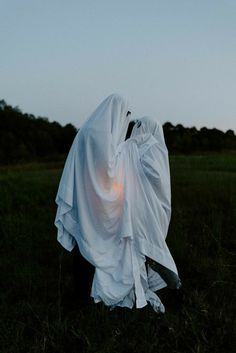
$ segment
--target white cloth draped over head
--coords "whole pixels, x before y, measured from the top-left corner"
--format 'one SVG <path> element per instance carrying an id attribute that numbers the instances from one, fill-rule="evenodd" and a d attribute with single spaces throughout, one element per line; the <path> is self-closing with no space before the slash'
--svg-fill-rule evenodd
<path id="1" fill-rule="evenodd" d="M 167 285 L 160 275 L 149 267 L 147 272 L 145 265 L 145 256 L 149 257 L 178 275 L 174 261 L 165 242 L 171 214 L 170 183 L 168 153 L 165 143 L 161 125 L 154 122 L 148 118 L 140 118 L 141 126 L 135 125 L 130 139 L 123 143 L 129 122 L 126 115 L 128 110 L 127 102 L 118 95 L 111 95 L 102 102 L 83 125 L 74 140 L 66 160 L 55 201 L 58 205 L 55 223 L 58 230 L 57 239 L 68 251 L 72 250 L 77 242 L 81 253 L 96 268 L 92 286 L 91 294 L 94 298 L 95 302 L 102 301 L 107 305 L 132 307 L 136 300 L 136 307 L 143 307 L 149 301 L 156 311 L 164 311 L 164 307 L 154 291 Z"/>
<path id="2" fill-rule="evenodd" d="M 163 228 L 162 233 L 166 239 L 171 215 L 171 190 L 170 175 L 168 149 L 165 142 L 162 125 L 157 121 L 155 121 L 149 117 L 142 117 L 134 126 L 131 136 L 131 140 L 135 141 L 138 147 L 140 159 L 143 169 L 153 188 L 158 202 L 165 211 L 165 228 L 162 222 L 161 223 Z"/>
<path id="3" fill-rule="evenodd" d="M 178 279 L 178 272 L 174 261 L 165 241 L 167 235 L 171 214 L 171 193 L 168 151 L 166 147 L 161 124 L 149 118 L 143 117 L 135 124 L 130 139 L 122 144 L 117 165 L 118 174 L 121 178 L 119 182 L 123 190 L 123 211 L 120 219 L 122 232 L 122 246 L 117 251 L 121 250 L 120 261 L 116 270 L 117 277 L 101 269 L 96 269 L 92 289 L 92 295 L 96 301 L 101 300 L 107 304 L 132 307 L 136 297 L 136 307 L 143 307 L 149 301 L 156 311 L 165 311 L 162 303 L 154 292 L 168 285 L 162 277 L 148 266 L 146 272 L 145 261 L 146 256 L 163 266 Z"/>
<path id="4" fill-rule="evenodd" d="M 121 213 L 122 201 L 122 196 L 119 190 L 119 186 L 116 181 L 115 168 L 116 170 L 116 153 L 118 144 L 124 140 L 129 122 L 127 115 L 128 107 L 127 101 L 122 97 L 116 94 L 112 94 L 105 99 L 97 108 L 82 126 L 75 137 L 66 160 L 55 201 L 58 206 L 55 220 L 55 224 L 58 229 L 57 238 L 61 245 L 71 252 L 77 241 L 81 254 L 94 266 L 102 268 L 110 272 L 115 265 L 116 253 L 115 244 L 119 243 L 118 234 L 119 236 L 119 218 Z"/>

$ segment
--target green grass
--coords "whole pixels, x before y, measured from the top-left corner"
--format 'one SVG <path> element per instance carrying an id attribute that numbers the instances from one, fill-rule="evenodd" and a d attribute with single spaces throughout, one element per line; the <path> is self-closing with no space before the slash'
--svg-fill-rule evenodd
<path id="1" fill-rule="evenodd" d="M 171 156 L 172 196 L 173 213 L 167 240 L 181 276 L 183 284 L 183 297 L 181 302 L 177 292 L 165 289 L 159 293 L 166 308 L 166 314 L 160 317 L 149 307 L 140 310 L 119 309 L 112 311 L 100 304 L 93 304 L 80 310 L 73 291 L 72 264 L 73 254 L 65 251 L 56 241 L 56 229 L 54 225 L 56 206 L 54 201 L 63 165 L 59 162 L 44 164 L 31 164 L 0 168 L 0 247 L 1 251 L 0 272 L 0 353 L 76 352 L 123 353 L 136 352 L 178 353 L 233 352 L 233 343 L 235 320 L 235 280 L 236 178 L 236 155 L 205 155 L 203 156 Z"/>

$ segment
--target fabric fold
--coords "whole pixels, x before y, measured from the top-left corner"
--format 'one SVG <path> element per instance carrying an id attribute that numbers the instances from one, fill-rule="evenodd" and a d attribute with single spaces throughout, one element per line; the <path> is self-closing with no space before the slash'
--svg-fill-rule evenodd
<path id="1" fill-rule="evenodd" d="M 141 118 L 139 126 L 135 125 L 130 139 L 123 142 L 129 122 L 127 116 L 128 106 L 126 100 L 117 94 L 113 94 L 105 99 L 91 115 L 78 132 L 73 142 L 65 163 L 56 197 L 57 211 L 54 223 L 57 228 L 57 239 L 66 250 L 71 251 L 77 243 L 83 257 L 96 267 L 91 290 L 91 294 L 95 302 L 103 301 L 107 305 L 112 307 L 119 306 L 142 308 L 149 302 L 157 312 L 164 312 L 164 307 L 159 298 L 154 292 L 168 285 L 158 272 L 154 271 L 146 262 L 146 257 L 150 258 L 168 269 L 178 276 L 178 272 L 174 261 L 166 243 L 166 239 L 171 215 L 171 197 L 168 153 L 165 143 L 161 125 L 148 118 Z"/>

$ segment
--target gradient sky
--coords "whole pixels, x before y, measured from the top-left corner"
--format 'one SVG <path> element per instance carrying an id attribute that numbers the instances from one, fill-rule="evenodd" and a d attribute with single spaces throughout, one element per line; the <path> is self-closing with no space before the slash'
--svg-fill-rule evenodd
<path id="1" fill-rule="evenodd" d="M 4 99 L 13 106 L 18 105 L 22 111 L 49 118 L 50 121 L 56 120 L 63 125 L 69 122 L 78 127 L 107 95 L 116 91 L 129 99 L 133 119 L 147 114 L 163 122 L 169 121 L 174 124 L 181 123 L 185 126 L 208 127 L 216 127 L 224 131 L 228 129 L 236 129 L 236 0 L 115 0 L 0 0 L 0 99 Z"/>

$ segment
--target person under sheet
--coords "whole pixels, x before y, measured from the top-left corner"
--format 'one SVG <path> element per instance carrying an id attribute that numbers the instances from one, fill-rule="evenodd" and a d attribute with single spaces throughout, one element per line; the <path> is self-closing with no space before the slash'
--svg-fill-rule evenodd
<path id="1" fill-rule="evenodd" d="M 155 121 L 148 117 L 143 117 L 135 124 L 131 137 L 138 143 L 140 159 L 144 172 L 148 178 L 158 199 L 160 204 L 162 205 L 163 213 L 160 219 L 161 232 L 166 240 L 171 216 L 171 190 L 170 175 L 168 151 L 165 142 L 162 125 L 159 122 Z M 158 272 L 167 283 L 169 288 L 179 288 L 181 284 L 175 264 L 171 266 L 164 261 L 152 261 L 156 259 L 152 257 L 147 257 L 147 263 Z M 148 136 L 150 132 L 153 136 Z M 153 139 L 154 136 L 155 142 Z"/>
<path id="2" fill-rule="evenodd" d="M 122 186 L 122 192 L 124 200 L 122 216 L 120 220 L 121 234 L 121 243 L 125 244 L 123 252 L 120 256 L 121 261 L 116 269 L 116 275 L 107 273 L 100 269 L 96 268 L 92 288 L 92 295 L 97 303 L 102 300 L 106 305 L 119 306 L 126 306 L 132 308 L 135 302 L 138 309 L 150 303 L 156 312 L 164 312 L 165 309 L 155 291 L 164 287 L 179 288 L 181 284 L 176 266 L 166 243 L 166 238 L 171 216 L 171 194 L 168 152 L 165 142 L 161 124 L 149 118 L 145 117 L 140 119 L 134 126 L 130 139 L 120 145 L 117 172 L 118 183 Z"/>
<path id="3" fill-rule="evenodd" d="M 79 250 L 83 257 L 94 266 L 108 273 L 114 273 L 120 259 L 116 250 L 125 245 L 119 243 L 119 222 L 123 205 L 122 196 L 116 181 L 116 156 L 119 143 L 124 140 L 129 123 L 128 114 L 128 102 L 118 94 L 112 94 L 106 98 L 83 124 L 75 137 L 66 160 L 56 196 L 57 211 L 54 223 L 57 228 L 57 240 L 66 250 L 71 251 L 78 243 Z"/>

